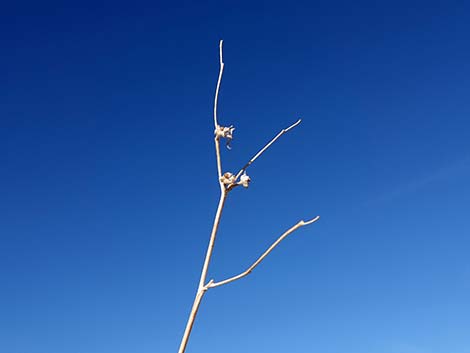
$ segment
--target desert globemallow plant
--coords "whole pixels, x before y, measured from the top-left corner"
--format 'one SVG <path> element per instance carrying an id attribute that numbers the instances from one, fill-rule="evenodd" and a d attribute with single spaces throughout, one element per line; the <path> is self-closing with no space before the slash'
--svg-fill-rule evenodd
<path id="1" fill-rule="evenodd" d="M 221 217 L 225 202 L 230 192 L 234 189 L 240 186 L 248 188 L 251 180 L 247 173 L 247 169 L 257 159 L 275 142 L 284 134 L 288 132 L 300 124 L 300 119 L 290 126 L 282 130 L 262 148 L 236 173 L 228 172 L 223 172 L 220 148 L 220 141 L 224 140 L 226 147 L 230 149 L 230 145 L 235 129 L 232 125 L 228 126 L 219 125 L 217 114 L 218 98 L 224 67 L 223 56 L 223 41 L 221 40 L 219 45 L 220 69 L 215 93 L 213 117 L 214 119 L 214 138 L 217 167 L 217 180 L 220 187 L 220 198 L 215 216 L 207 250 L 201 273 L 198 287 L 187 323 L 185 329 L 178 352 L 181 353 L 185 352 L 194 322 L 203 297 L 208 290 L 236 281 L 250 274 L 270 253 L 277 246 L 290 234 L 302 227 L 316 222 L 319 218 L 318 216 L 306 221 L 301 220 L 294 225 L 277 238 L 275 242 L 244 271 L 232 277 L 219 281 L 213 279 L 207 280 L 207 274 L 218 230 Z"/>

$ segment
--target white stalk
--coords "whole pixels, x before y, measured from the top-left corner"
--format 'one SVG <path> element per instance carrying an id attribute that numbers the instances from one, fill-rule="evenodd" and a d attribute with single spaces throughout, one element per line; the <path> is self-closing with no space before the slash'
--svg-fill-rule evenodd
<path id="1" fill-rule="evenodd" d="M 193 304 L 179 348 L 178 353 L 184 353 L 188 342 L 191 331 L 202 299 L 204 295 L 208 288 L 204 283 L 206 279 L 208 269 L 210 262 L 218 229 L 220 220 L 226 197 L 226 192 L 222 190 L 219 202 L 215 217 L 210 239 L 202 271 L 198 288 Z"/>

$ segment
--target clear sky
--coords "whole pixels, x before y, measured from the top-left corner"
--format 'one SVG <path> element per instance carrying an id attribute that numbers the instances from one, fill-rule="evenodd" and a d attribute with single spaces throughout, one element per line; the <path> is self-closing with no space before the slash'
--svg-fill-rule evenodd
<path id="1" fill-rule="evenodd" d="M 165 353 L 177 350 L 196 289 L 218 196 L 213 135 L 212 104 L 218 72 L 218 40 L 224 39 L 225 72 L 220 97 L 220 123 L 236 127 L 232 151 L 223 150 L 224 169 L 235 171 L 278 131 L 302 117 L 303 123 L 284 137 L 250 168 L 251 186 L 234 190 L 226 206 L 208 277 L 221 280 L 244 270 L 279 234 L 301 219 L 321 215 L 321 221 L 290 236 L 248 278 L 207 292 L 186 352 L 459 353 L 470 353 L 470 5 L 462 1 L 434 1 L 224 2 L 61 1 L 4 2 L 0 14 L 0 353 Z"/>

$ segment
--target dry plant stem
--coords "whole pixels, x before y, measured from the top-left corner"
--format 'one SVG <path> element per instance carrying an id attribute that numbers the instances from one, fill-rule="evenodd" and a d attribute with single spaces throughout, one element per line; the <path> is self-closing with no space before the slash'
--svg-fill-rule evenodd
<path id="1" fill-rule="evenodd" d="M 223 58 L 223 40 L 221 40 L 219 44 L 219 49 L 220 67 L 218 79 L 216 89 L 214 101 L 214 113 L 213 111 L 214 119 L 214 128 L 216 131 L 219 126 L 218 124 L 217 113 L 218 103 L 218 99 L 220 88 L 224 67 Z M 217 161 L 218 177 L 219 181 L 222 176 L 222 167 L 220 153 L 220 149 L 219 140 L 216 135 L 215 142 L 216 155 Z M 221 185 L 222 190 L 223 185 Z"/>
<path id="2" fill-rule="evenodd" d="M 219 282 L 214 282 L 212 279 L 207 285 L 208 288 L 212 288 L 224 285 L 242 278 L 246 276 L 252 272 L 271 252 L 279 243 L 296 230 L 302 227 L 313 223 L 317 221 L 321 217 L 317 216 L 309 221 L 300 221 L 281 235 L 253 264 L 245 271 L 240 274 Z"/>
<path id="3" fill-rule="evenodd" d="M 200 304 L 205 293 L 208 289 L 208 286 L 203 284 L 205 283 L 210 262 L 221 217 L 227 194 L 227 190 L 221 180 L 222 174 L 222 167 L 220 149 L 220 142 L 218 137 L 216 136 L 214 140 L 216 153 L 217 168 L 219 185 L 221 190 L 220 197 L 215 217 L 205 258 L 202 270 L 198 288 L 183 336 L 178 353 L 184 353 L 188 342 L 189 338 Z M 214 101 L 214 127 L 216 131 L 219 126 L 217 116 L 218 99 L 224 66 L 222 53 L 223 45 L 222 39 L 219 44 L 220 69 L 217 84 Z"/>
<path id="4" fill-rule="evenodd" d="M 178 353 L 184 353 L 185 351 L 193 325 L 202 299 L 206 291 L 207 290 L 198 290 L 191 311 L 185 330 L 181 343 L 179 348 Z"/>
<path id="5" fill-rule="evenodd" d="M 219 282 L 210 281 L 206 283 L 207 274 L 214 246 L 225 201 L 229 191 L 238 184 L 232 184 L 227 187 L 222 180 L 222 166 L 220 150 L 220 136 L 216 133 L 219 127 L 218 123 L 217 114 L 218 99 L 224 67 L 222 52 L 223 43 L 222 39 L 219 44 L 220 67 L 214 101 L 214 127 L 216 132 L 214 141 L 215 145 L 217 166 L 218 180 L 221 192 L 219 201 L 213 224 L 209 242 L 201 274 L 198 288 L 181 342 L 178 353 L 184 353 L 190 336 L 195 319 L 203 297 L 208 289 L 220 286 L 237 280 L 244 277 L 253 271 L 278 244 L 290 234 L 301 227 L 312 223 L 318 220 L 318 216 L 307 222 L 301 221 L 286 231 L 244 272 L 238 275 Z M 251 159 L 238 173 L 235 179 L 236 181 L 248 167 L 278 139 L 285 133 L 299 124 L 301 121 L 300 119 L 295 123 L 282 131 L 277 135 L 257 153 Z"/>
<path id="6" fill-rule="evenodd" d="M 220 181 L 222 176 L 222 167 L 220 149 L 220 143 L 218 138 L 216 136 L 214 140 L 215 144 L 216 156 L 217 166 L 218 178 L 221 189 L 221 193 L 225 191 L 225 187 L 223 183 Z"/>
<path id="7" fill-rule="evenodd" d="M 222 77 L 224 68 L 223 57 L 223 51 L 222 53 L 223 47 L 223 40 L 220 40 L 219 46 L 219 50 L 220 66 L 219 74 L 214 101 L 214 128 L 217 129 L 218 125 L 217 114 L 218 98 Z"/>
<path id="8" fill-rule="evenodd" d="M 227 193 L 224 189 L 221 193 L 218 206 L 215 217 L 211 234 L 209 244 L 207 250 L 205 259 L 203 267 L 201 274 L 199 285 L 199 291 L 204 287 L 205 280 L 206 282 L 207 273 L 209 265 L 213 250 L 216 237 L 223 208 L 226 200 Z"/>
<path id="9" fill-rule="evenodd" d="M 278 139 L 284 134 L 293 128 L 300 124 L 301 120 L 300 118 L 299 120 L 287 128 L 282 130 L 268 143 L 250 159 L 250 161 L 246 163 L 244 167 L 237 173 L 235 180 L 239 180 L 238 179 L 253 162 L 263 153 Z"/>
<path id="10" fill-rule="evenodd" d="M 203 267 L 201 274 L 199 285 L 188 320 L 183 336 L 178 353 L 184 353 L 186 348 L 193 325 L 202 299 L 205 293 L 209 287 L 207 286 L 213 282 L 208 282 L 208 285 L 204 285 L 206 278 L 209 265 L 213 250 L 219 224 L 227 193 L 225 190 L 222 190 L 212 229 L 209 243 Z M 218 145 L 218 140 L 215 144 Z"/>

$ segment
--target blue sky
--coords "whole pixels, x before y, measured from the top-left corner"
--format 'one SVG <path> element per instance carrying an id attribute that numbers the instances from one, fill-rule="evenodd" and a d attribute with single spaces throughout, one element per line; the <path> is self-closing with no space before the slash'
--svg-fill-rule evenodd
<path id="1" fill-rule="evenodd" d="M 280 140 L 250 168 L 251 188 L 234 190 L 227 203 L 208 277 L 220 280 L 242 271 L 283 231 L 301 219 L 321 215 L 321 221 L 292 235 L 247 278 L 207 292 L 186 352 L 470 353 L 470 224 L 470 41 L 470 6 L 461 2 L 212 2 L 41 2 L 3 4 L 0 16 L 0 351 L 7 353 L 135 353 L 176 352 L 195 293 L 218 197 L 213 137 L 212 103 L 218 71 L 218 40 L 224 39 L 225 70 L 219 104 L 220 123 L 236 126 L 232 151 L 222 151 L 225 169 L 238 170 L 252 154 L 280 130 L 302 117 L 303 123 Z"/>

